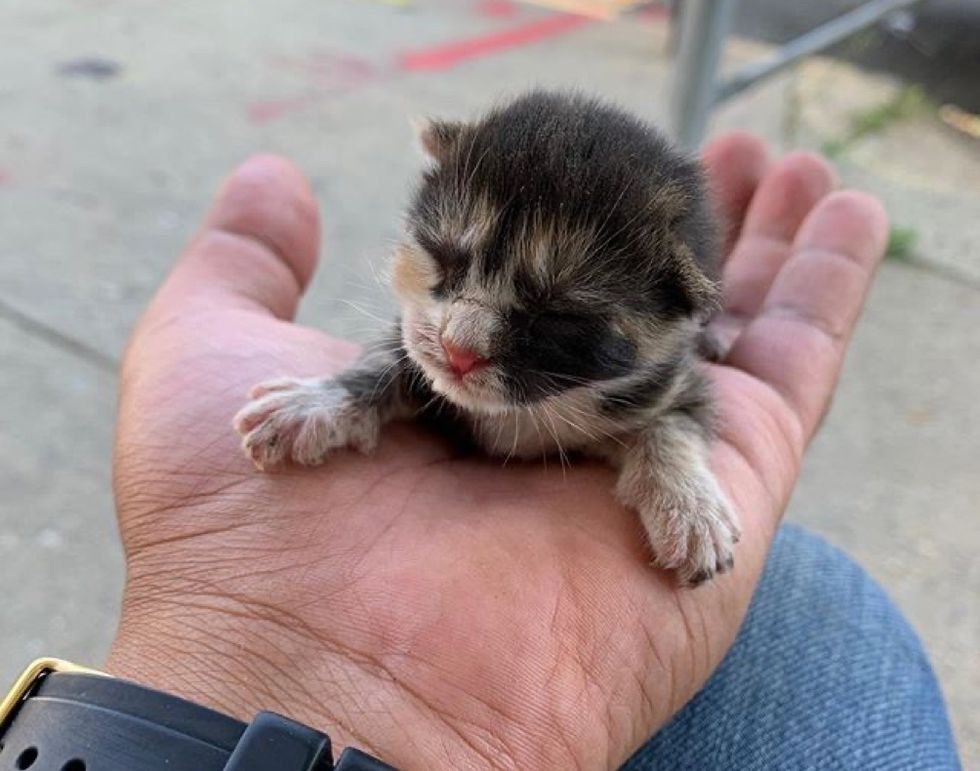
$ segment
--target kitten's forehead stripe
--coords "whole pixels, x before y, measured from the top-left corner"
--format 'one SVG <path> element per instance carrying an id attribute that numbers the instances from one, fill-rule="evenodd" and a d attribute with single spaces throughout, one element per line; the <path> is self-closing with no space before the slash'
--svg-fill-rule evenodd
<path id="1" fill-rule="evenodd" d="M 444 235 L 480 243 L 473 256 L 485 278 L 512 274 L 512 262 L 523 261 L 531 274 L 546 284 L 556 279 L 609 285 L 609 291 L 621 292 L 624 284 L 634 297 L 646 290 L 655 302 L 689 314 L 698 303 L 705 287 L 697 286 L 699 272 L 713 275 L 710 220 L 702 202 L 702 183 L 696 165 L 671 152 L 662 138 L 646 125 L 619 110 L 585 98 L 559 94 L 533 93 L 463 129 L 462 137 L 442 167 L 434 171 L 419 197 L 437 200 L 438 206 L 416 207 L 417 215 L 428 211 L 440 217 Z M 671 249 L 667 241 L 674 237 L 689 247 L 686 252 Z M 677 281 L 662 281 L 664 272 L 675 272 Z M 684 297 L 692 281 L 694 298 Z"/>

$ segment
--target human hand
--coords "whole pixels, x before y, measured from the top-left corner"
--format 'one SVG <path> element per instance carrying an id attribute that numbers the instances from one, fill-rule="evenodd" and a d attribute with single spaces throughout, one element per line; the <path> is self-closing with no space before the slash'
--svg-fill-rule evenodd
<path id="1" fill-rule="evenodd" d="M 725 311 L 717 325 L 733 344 L 722 364 L 710 366 L 721 414 L 721 433 L 711 465 L 742 520 L 735 570 L 695 590 L 677 588 L 671 576 L 650 568 L 636 517 L 613 502 L 613 471 L 588 463 L 568 471 L 456 457 L 444 441 L 411 425 L 391 425 L 374 457 L 339 453 L 321 467 L 259 474 L 242 453 L 230 421 L 250 385 L 278 374 L 317 375 L 342 368 L 355 354 L 353 346 L 290 322 L 315 265 L 319 236 L 316 206 L 303 178 L 284 160 L 264 156 L 250 160 L 227 181 L 202 227 L 147 310 L 131 339 L 122 367 L 115 459 L 115 492 L 128 569 L 121 624 L 106 669 L 248 719 L 261 708 L 279 711 L 405 768 L 614 768 L 695 694 L 733 641 L 799 470 L 802 455 L 830 399 L 850 335 L 886 240 L 886 217 L 877 201 L 857 193 L 830 193 L 833 177 L 823 162 L 799 153 L 770 166 L 758 141 L 735 134 L 711 144 L 704 157 L 722 209 L 735 227 L 725 275 Z"/>

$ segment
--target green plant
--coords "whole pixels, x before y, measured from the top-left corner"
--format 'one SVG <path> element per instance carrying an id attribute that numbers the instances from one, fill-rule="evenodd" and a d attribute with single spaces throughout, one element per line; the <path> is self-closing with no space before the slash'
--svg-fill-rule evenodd
<path id="1" fill-rule="evenodd" d="M 891 226 L 889 234 L 889 239 L 886 252 L 886 258 L 895 260 L 906 261 L 910 259 L 915 246 L 918 240 L 918 233 L 912 228 L 897 226 Z"/>
<path id="2" fill-rule="evenodd" d="M 906 86 L 885 103 L 856 114 L 852 119 L 850 126 L 843 136 L 829 140 L 823 144 L 822 151 L 831 158 L 839 157 L 853 144 L 863 138 L 880 133 L 896 122 L 921 113 L 929 107 L 929 101 L 919 86 Z"/>

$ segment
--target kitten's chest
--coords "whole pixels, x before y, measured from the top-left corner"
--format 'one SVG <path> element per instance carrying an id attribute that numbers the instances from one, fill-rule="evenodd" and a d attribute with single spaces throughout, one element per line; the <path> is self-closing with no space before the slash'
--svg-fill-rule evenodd
<path id="1" fill-rule="evenodd" d="M 499 415 L 487 416 L 466 415 L 465 419 L 478 446 L 490 455 L 526 459 L 539 459 L 573 451 L 600 454 L 610 445 L 621 441 L 617 433 L 618 427 L 598 410 L 592 398 L 586 396 L 549 400 Z"/>

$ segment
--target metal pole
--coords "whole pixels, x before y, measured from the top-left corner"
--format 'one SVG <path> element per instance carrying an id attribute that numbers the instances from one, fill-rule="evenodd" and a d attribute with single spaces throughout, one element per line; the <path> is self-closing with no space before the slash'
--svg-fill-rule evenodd
<path id="1" fill-rule="evenodd" d="M 717 86 L 717 76 L 721 52 L 729 31 L 733 12 L 734 0 L 684 0 L 680 10 L 680 32 L 675 63 L 671 99 L 671 128 L 680 144 L 689 149 L 696 149 L 703 137 L 711 109 L 715 101 Z"/>
<path id="2" fill-rule="evenodd" d="M 774 74 L 802 58 L 819 52 L 874 24 L 892 13 L 917 4 L 924 0 L 873 0 L 820 26 L 782 46 L 771 57 L 746 65 L 738 71 L 726 82 L 721 85 L 717 92 L 717 101 L 723 101 L 743 91 L 757 82 Z"/>

